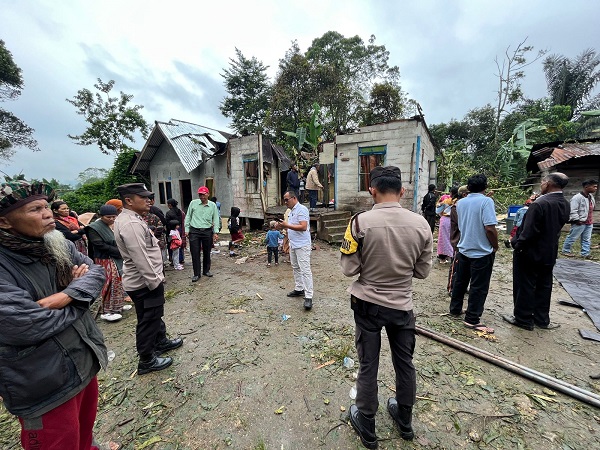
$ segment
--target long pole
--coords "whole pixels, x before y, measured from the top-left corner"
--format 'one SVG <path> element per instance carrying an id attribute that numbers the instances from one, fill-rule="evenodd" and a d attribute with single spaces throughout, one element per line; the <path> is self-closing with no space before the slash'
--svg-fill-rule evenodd
<path id="1" fill-rule="evenodd" d="M 550 376 L 486 351 L 470 345 L 455 339 L 420 326 L 416 326 L 416 332 L 421 335 L 445 344 L 488 362 L 517 374 L 579 400 L 596 407 L 600 409 L 600 396 L 591 392 Z"/>

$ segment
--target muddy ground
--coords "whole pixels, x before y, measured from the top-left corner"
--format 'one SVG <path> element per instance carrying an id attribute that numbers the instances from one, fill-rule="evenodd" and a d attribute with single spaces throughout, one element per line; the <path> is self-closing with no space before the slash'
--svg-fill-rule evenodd
<path id="1" fill-rule="evenodd" d="M 174 363 L 168 370 L 137 377 L 134 338 L 135 314 L 130 310 L 119 323 L 99 323 L 109 347 L 117 356 L 99 376 L 101 395 L 96 428 L 97 439 L 119 441 L 124 449 L 344 449 L 363 448 L 346 419 L 358 364 L 349 369 L 343 365 L 345 355 L 357 361 L 353 338 L 353 322 L 346 288 L 352 280 L 342 276 L 338 267 L 339 249 L 319 241 L 311 259 L 316 290 L 313 311 L 304 312 L 301 299 L 288 299 L 285 295 L 293 286 L 289 262 L 268 268 L 261 241 L 263 233 L 248 233 L 251 237 L 240 253 L 250 257 L 241 265 L 227 255 L 226 248 L 213 256 L 213 276 L 192 284 L 190 263 L 180 273 L 167 268 L 167 300 L 165 321 L 171 335 L 185 338 L 184 347 L 172 352 Z M 418 335 L 415 359 L 418 375 L 418 400 L 414 410 L 415 441 L 409 443 L 400 439 L 385 408 L 387 398 L 393 396 L 394 376 L 388 345 L 384 338 L 379 376 L 380 408 L 376 419 L 381 448 L 454 449 L 600 449 L 600 410 L 424 337 Z M 596 393 L 600 392 L 600 383 L 588 377 L 600 372 L 600 343 L 581 339 L 578 328 L 595 329 L 592 323 L 582 310 L 556 304 L 557 299 L 569 297 L 555 281 L 551 318 L 562 325 L 558 330 L 528 332 L 503 323 L 500 314 L 511 313 L 511 250 L 502 247 L 497 258 L 483 320 L 497 331 L 492 339 L 462 327 L 462 323 L 446 316 L 449 300 L 445 290 L 448 266 L 435 263 L 429 279 L 414 281 L 414 295 L 418 324 Z M 0 414 L 0 449 L 18 448 L 18 423 L 3 410 Z"/>

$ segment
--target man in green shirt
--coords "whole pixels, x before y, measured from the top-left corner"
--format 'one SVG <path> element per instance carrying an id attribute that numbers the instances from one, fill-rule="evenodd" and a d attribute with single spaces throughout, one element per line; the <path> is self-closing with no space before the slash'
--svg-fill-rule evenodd
<path id="1" fill-rule="evenodd" d="M 217 242 L 220 223 L 218 210 L 215 203 L 209 200 L 209 188 L 202 186 L 198 189 L 199 199 L 194 200 L 189 204 L 187 214 L 185 220 L 185 232 L 190 244 L 190 251 L 192 259 L 193 271 L 192 282 L 197 282 L 200 278 L 200 273 L 208 277 L 213 277 L 210 271 L 211 261 L 211 250 L 213 242 Z M 200 252 L 201 248 L 203 257 L 201 265 L 200 258 Z M 203 265 L 204 270 L 201 271 Z"/>

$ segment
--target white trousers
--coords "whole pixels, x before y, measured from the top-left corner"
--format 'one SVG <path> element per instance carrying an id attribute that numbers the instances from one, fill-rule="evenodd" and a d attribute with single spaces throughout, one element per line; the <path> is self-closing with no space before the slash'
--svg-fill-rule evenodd
<path id="1" fill-rule="evenodd" d="M 306 299 L 312 299 L 313 295 L 313 279 L 310 265 L 311 245 L 308 245 L 303 247 L 294 249 L 290 247 L 290 261 L 293 271 L 295 286 L 295 290 L 300 291 L 304 290 Z"/>

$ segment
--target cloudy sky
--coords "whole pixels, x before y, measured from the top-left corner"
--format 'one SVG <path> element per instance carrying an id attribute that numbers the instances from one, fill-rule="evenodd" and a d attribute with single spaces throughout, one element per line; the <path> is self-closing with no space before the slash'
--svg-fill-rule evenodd
<path id="1" fill-rule="evenodd" d="M 238 47 L 247 58 L 254 56 L 270 67 L 269 75 L 274 78 L 279 60 L 296 39 L 304 52 L 313 39 L 332 29 L 348 37 L 358 35 L 366 42 L 372 33 L 390 52 L 390 64 L 400 66 L 402 88 L 422 106 L 428 125 L 462 118 L 470 109 L 494 102 L 497 85 L 495 58 L 526 38 L 529 45 L 573 58 L 586 48 L 596 48 L 600 43 L 597 2 L 590 0 L 423 0 L 411 2 L 398 0 L 290 1 L 271 0 L 210 2 L 193 1 L 115 0 L 89 1 L 67 0 L 0 0 L 0 36 L 23 71 L 25 89 L 19 100 L 2 105 L 34 128 L 41 152 L 19 149 L 11 162 L 0 166 L 9 176 L 23 172 L 27 178 L 55 178 L 64 183 L 74 183 L 79 173 L 90 167 L 111 168 L 114 157 L 102 155 L 98 148 L 77 146 L 66 135 L 83 133 L 86 123 L 65 100 L 82 88 L 92 89 L 97 78 L 116 81 L 115 90 L 134 95 L 133 103 L 145 106 L 142 112 L 148 123 L 174 118 L 228 131 L 228 121 L 219 113 L 218 106 L 225 94 L 220 74 Z M 529 98 L 545 96 L 545 81 L 539 61 L 527 69 L 524 91 Z M 134 145 L 141 149 L 144 143 L 140 138 Z"/>

